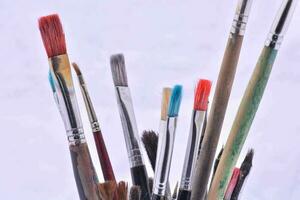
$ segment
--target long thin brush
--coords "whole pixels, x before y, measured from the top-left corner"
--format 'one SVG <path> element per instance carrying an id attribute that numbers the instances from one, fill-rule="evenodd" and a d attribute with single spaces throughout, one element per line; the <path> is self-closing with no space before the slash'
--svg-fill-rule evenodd
<path id="1" fill-rule="evenodd" d="M 192 116 L 191 120 L 190 131 L 186 151 L 184 163 L 181 180 L 179 189 L 178 200 L 190 200 L 191 196 L 192 188 L 192 178 L 194 174 L 195 165 L 197 160 L 200 145 L 201 135 L 203 128 L 204 123 L 207 109 L 208 105 L 208 98 L 210 93 L 211 85 L 211 81 L 202 79 L 198 81 L 195 93 L 194 103 Z"/>
<path id="2" fill-rule="evenodd" d="M 111 67 L 112 75 L 115 87 L 117 100 L 125 139 L 130 166 L 131 170 L 132 180 L 133 184 L 139 186 L 141 190 L 142 194 L 142 200 L 150 200 L 150 191 L 148 183 L 148 177 L 147 173 L 142 156 L 140 148 L 140 140 L 132 102 L 131 97 L 130 91 L 128 85 L 124 56 L 121 54 L 111 56 Z"/>
<path id="3" fill-rule="evenodd" d="M 295 8 L 297 1 L 295 0 L 284 0 L 282 5 L 276 17 L 263 49 L 243 97 L 226 143 L 225 148 L 215 175 L 208 197 L 208 200 L 213 200 L 222 198 L 229 180 L 231 172 L 236 164 L 238 157 L 246 139 L 263 95 L 276 57 L 279 49 Z"/>
<path id="4" fill-rule="evenodd" d="M 81 71 L 79 67 L 76 63 L 72 63 L 72 65 L 77 75 L 80 86 L 80 87 L 85 104 L 89 119 L 92 130 L 97 151 L 100 162 L 103 175 L 105 181 L 115 181 L 115 178 L 113 170 L 108 153 L 106 147 L 102 134 L 98 120 L 88 91 L 87 86 L 85 82 Z"/>
<path id="5" fill-rule="evenodd" d="M 151 165 L 153 170 L 155 170 L 155 166 L 157 151 L 158 140 L 158 136 L 154 131 L 148 130 L 150 131 L 144 131 L 142 137 L 142 141 L 143 143 Z"/>
<path id="6" fill-rule="evenodd" d="M 240 175 L 237 183 L 235 187 L 230 200 L 238 200 L 239 196 L 245 181 L 249 174 L 251 170 L 252 166 L 252 162 L 254 154 L 254 150 L 252 149 L 250 149 L 247 154 L 242 164 L 241 163 L 240 171 Z"/>
<path id="7" fill-rule="evenodd" d="M 55 96 L 57 105 L 63 120 L 67 134 L 72 161 L 74 175 L 80 199 L 84 200 L 88 199 L 101 200 L 98 187 L 98 179 L 92 162 L 82 126 L 82 123 L 74 88 L 71 73 L 71 69 L 68 57 L 64 32 L 58 15 L 55 14 L 39 18 L 39 27 L 50 65 L 50 70 L 51 86 Z"/>
<path id="8" fill-rule="evenodd" d="M 192 200 L 202 200 L 206 194 L 208 183 L 220 135 L 226 111 L 232 87 L 235 75 L 243 40 L 252 1 L 253 0 L 239 0 L 236 12 L 224 55 L 219 74 L 214 96 L 207 123 L 199 157 L 197 162 L 195 175 L 193 181 Z"/>
<path id="9" fill-rule="evenodd" d="M 172 196 L 172 200 L 177 200 L 178 193 L 178 189 L 179 185 L 178 182 L 177 182 L 174 188 Z"/>
<path id="10" fill-rule="evenodd" d="M 129 200 L 140 200 L 141 198 L 141 191 L 139 187 L 140 186 L 132 186 L 130 190 L 129 196 Z"/>
<path id="11" fill-rule="evenodd" d="M 229 183 L 226 191 L 224 196 L 224 200 L 231 200 L 232 195 L 233 191 L 235 188 L 239 179 L 240 174 L 240 170 L 239 168 L 235 168 L 233 171 L 231 179 Z"/>
<path id="12" fill-rule="evenodd" d="M 152 200 L 159 200 L 166 199 L 167 195 L 166 193 L 169 175 L 172 157 L 174 142 L 176 129 L 177 119 L 181 101 L 182 93 L 182 86 L 176 85 L 173 89 L 169 105 L 167 121 L 166 122 L 167 124 L 165 132 L 159 134 L 158 154 L 156 164 L 153 193 L 152 196 Z"/>
<path id="13" fill-rule="evenodd" d="M 104 183 L 100 183 L 99 185 L 99 189 L 101 197 L 104 200 L 112 200 L 114 199 L 114 195 L 116 191 L 117 187 L 117 185 L 115 181 L 107 181 Z"/>

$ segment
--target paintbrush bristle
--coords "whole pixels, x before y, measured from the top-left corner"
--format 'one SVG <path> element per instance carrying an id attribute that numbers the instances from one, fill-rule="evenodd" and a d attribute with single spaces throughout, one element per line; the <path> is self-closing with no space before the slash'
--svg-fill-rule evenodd
<path id="1" fill-rule="evenodd" d="M 115 181 L 108 181 L 104 183 L 100 183 L 99 185 L 99 189 L 100 193 L 102 199 L 108 200 L 112 200 L 114 199 L 114 195 L 117 187 L 117 185 Z"/>
<path id="2" fill-rule="evenodd" d="M 177 182 L 172 195 L 172 199 L 175 200 L 177 199 L 178 191 L 178 184 L 179 186 L 178 182 Z"/>
<path id="3" fill-rule="evenodd" d="M 254 150 L 252 149 L 250 149 L 247 154 L 244 160 L 241 165 L 240 169 L 242 174 L 244 175 L 242 176 L 246 176 L 248 175 L 250 171 L 252 166 L 252 162 L 254 155 Z"/>
<path id="4" fill-rule="evenodd" d="M 117 190 L 115 195 L 118 197 L 115 199 L 122 200 L 126 200 L 128 199 L 127 194 L 128 196 L 128 184 L 126 182 L 122 181 L 120 181 L 117 186 Z"/>
<path id="5" fill-rule="evenodd" d="M 110 60 L 112 75 L 115 87 L 116 86 L 128 86 L 127 75 L 125 65 L 125 60 L 123 54 L 116 54 L 111 56 Z"/>
<path id="6" fill-rule="evenodd" d="M 129 195 L 129 200 L 140 200 L 141 196 L 141 191 L 139 186 L 135 186 L 135 185 L 131 187 Z"/>
<path id="7" fill-rule="evenodd" d="M 78 65 L 76 64 L 78 63 L 73 62 L 72 64 L 73 68 L 78 76 L 83 74 L 81 72 L 81 71 Z"/>
<path id="8" fill-rule="evenodd" d="M 175 85 L 173 89 L 172 88 L 172 93 L 170 99 L 169 107 L 168 112 L 168 116 L 171 117 L 177 117 L 178 115 L 181 102 L 182 96 L 182 86 L 180 85 Z"/>
<path id="9" fill-rule="evenodd" d="M 54 15 L 50 15 L 39 18 L 38 22 L 40 31 L 45 49 L 49 58 L 52 57 L 65 54 L 67 53 L 66 46 L 65 37 L 61 23 L 58 15 L 56 14 L 52 14 Z"/>
<path id="10" fill-rule="evenodd" d="M 200 80 L 199 80 L 196 88 L 194 102 L 194 110 L 206 111 L 208 106 L 208 98 L 210 93 L 211 87 L 211 81 L 202 79 Z"/>
<path id="11" fill-rule="evenodd" d="M 162 100 L 161 111 L 161 120 L 165 121 L 167 120 L 168 110 L 169 103 L 172 90 L 173 89 L 169 88 L 165 87 L 167 88 L 163 88 Z"/>
<path id="12" fill-rule="evenodd" d="M 155 168 L 156 156 L 157 152 L 158 140 L 158 136 L 154 131 L 150 130 L 148 131 L 144 131 L 142 135 L 142 141 L 144 145 L 145 149 L 151 164 L 153 171 Z"/>

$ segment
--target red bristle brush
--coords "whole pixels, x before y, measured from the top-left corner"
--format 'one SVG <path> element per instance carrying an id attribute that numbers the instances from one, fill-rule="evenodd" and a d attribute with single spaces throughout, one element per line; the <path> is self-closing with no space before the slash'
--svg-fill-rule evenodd
<path id="1" fill-rule="evenodd" d="M 224 196 L 224 200 L 231 200 L 231 197 L 234 190 L 239 179 L 240 174 L 240 170 L 239 168 L 235 168 L 233 171 L 231 179 L 227 187 L 227 189 Z"/>

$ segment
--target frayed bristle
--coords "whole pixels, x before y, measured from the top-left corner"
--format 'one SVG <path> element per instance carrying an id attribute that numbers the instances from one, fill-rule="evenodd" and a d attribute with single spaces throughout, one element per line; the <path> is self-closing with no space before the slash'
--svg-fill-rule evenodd
<path id="1" fill-rule="evenodd" d="M 241 174 L 242 172 L 243 176 L 247 176 L 249 173 L 252 167 L 252 163 L 254 155 L 254 150 L 252 149 L 250 149 L 247 154 L 244 160 L 241 165 L 240 170 L 241 168 Z"/>
<path id="2" fill-rule="evenodd" d="M 78 65 L 76 64 L 78 63 L 73 62 L 72 64 L 73 68 L 78 76 L 83 74 L 81 72 L 81 71 Z"/>
<path id="3" fill-rule="evenodd" d="M 117 190 L 115 195 L 118 197 L 115 199 L 120 200 L 126 200 L 128 199 L 127 194 L 128 196 L 128 184 L 126 182 L 122 181 L 120 181 L 117 186 Z"/>
<path id="4" fill-rule="evenodd" d="M 165 121 L 167 120 L 168 110 L 169 103 L 172 90 L 173 89 L 169 88 L 165 87 L 167 88 L 163 88 L 162 100 L 161 111 L 161 120 Z"/>
<path id="5" fill-rule="evenodd" d="M 211 81 L 202 79 L 198 82 L 196 89 L 194 101 L 194 110 L 206 111 L 208 106 L 208 98 L 210 93 L 211 87 Z"/>
<path id="6" fill-rule="evenodd" d="M 231 179 L 228 185 L 224 196 L 224 200 L 231 200 L 231 197 L 234 190 L 238 181 L 240 173 L 240 169 L 239 168 L 235 168 L 233 171 Z"/>
<path id="7" fill-rule="evenodd" d="M 51 72 L 49 69 L 48 75 L 48 79 L 51 86 L 52 92 L 56 92 L 56 90 L 54 80 L 52 76 Z"/>
<path id="8" fill-rule="evenodd" d="M 151 164 L 153 171 L 155 168 L 156 156 L 157 152 L 158 140 L 158 136 L 155 132 L 150 130 L 151 131 L 144 131 L 142 135 L 142 141 L 144 145 L 145 149 Z"/>
<path id="9" fill-rule="evenodd" d="M 177 199 L 178 191 L 178 186 L 179 186 L 178 182 L 177 182 L 172 195 L 172 199 Z"/>
<path id="10" fill-rule="evenodd" d="M 66 46 L 65 37 L 61 23 L 58 15 L 56 14 L 52 14 L 54 15 L 50 15 L 39 18 L 38 22 L 40 31 L 45 49 L 49 58 L 52 57 L 65 54 L 67 53 Z"/>
<path id="11" fill-rule="evenodd" d="M 172 88 L 172 93 L 170 99 L 168 114 L 169 117 L 177 117 L 178 115 L 181 102 L 182 94 L 182 86 L 180 85 L 175 85 L 173 89 Z"/>
<path id="12" fill-rule="evenodd" d="M 102 199 L 108 200 L 112 200 L 114 199 L 114 195 L 117 187 L 117 185 L 115 181 L 107 181 L 107 182 L 99 184 L 99 188 L 100 194 Z"/>
<path id="13" fill-rule="evenodd" d="M 129 200 L 140 200 L 141 198 L 141 191 L 139 186 L 135 186 L 135 185 L 131 187 L 129 196 Z"/>
<path id="14" fill-rule="evenodd" d="M 123 55 L 121 54 L 115 54 L 117 55 L 112 55 L 110 59 L 111 68 L 114 84 L 116 86 L 128 86 L 127 75 L 125 65 L 125 60 Z"/>

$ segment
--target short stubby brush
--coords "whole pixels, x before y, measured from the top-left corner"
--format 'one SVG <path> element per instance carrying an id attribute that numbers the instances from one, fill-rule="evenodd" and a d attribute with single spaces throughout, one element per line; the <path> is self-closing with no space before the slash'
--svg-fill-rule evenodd
<path id="1" fill-rule="evenodd" d="M 176 85 L 173 89 L 170 99 L 168 111 L 168 115 L 166 121 L 166 128 L 164 132 L 160 132 L 159 135 L 160 135 L 159 139 L 157 155 L 154 183 L 152 198 L 152 200 L 163 200 L 168 199 L 166 194 L 169 175 L 172 157 L 177 123 L 177 119 L 181 102 L 182 94 L 182 86 Z"/>
<path id="2" fill-rule="evenodd" d="M 185 157 L 183 169 L 179 189 L 178 200 L 188 200 L 191 198 L 192 184 L 192 178 L 194 174 L 195 165 L 197 160 L 200 144 L 201 134 L 203 130 L 203 126 L 205 119 L 206 114 L 208 105 L 208 98 L 210 93 L 211 87 L 211 81 L 202 79 L 198 81 L 195 93 L 194 101 L 194 105 L 193 109 L 189 135 L 188 140 Z"/>
<path id="3" fill-rule="evenodd" d="M 124 56 L 122 54 L 112 55 L 110 60 L 111 66 L 111 70 L 116 92 L 116 96 L 121 120 L 126 144 L 127 152 L 129 160 L 131 171 L 132 180 L 133 184 L 139 186 L 141 190 L 141 200 L 150 200 L 150 191 L 148 181 L 148 177 L 146 169 L 144 163 L 140 148 L 140 139 L 139 135 L 132 102 L 130 91 L 128 85 Z"/>
<path id="4" fill-rule="evenodd" d="M 74 174 L 80 199 L 85 200 L 101 200 L 98 185 L 98 180 L 90 155 L 83 129 L 79 110 L 72 79 L 71 70 L 66 48 L 65 37 L 61 23 L 58 15 L 55 14 L 39 18 L 39 27 L 44 45 L 48 56 L 50 67 L 49 79 L 54 96 L 65 126 L 72 160 Z"/>

